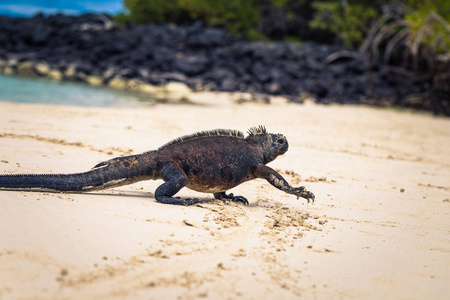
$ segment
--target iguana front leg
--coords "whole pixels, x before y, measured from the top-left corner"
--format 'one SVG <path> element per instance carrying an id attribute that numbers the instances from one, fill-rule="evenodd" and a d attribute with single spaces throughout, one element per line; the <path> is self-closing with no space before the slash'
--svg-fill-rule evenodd
<path id="1" fill-rule="evenodd" d="M 223 200 L 226 199 L 230 200 L 234 202 L 240 202 L 244 204 L 245 205 L 249 205 L 249 203 L 247 199 L 245 197 L 241 196 L 234 196 L 233 193 L 227 194 L 224 192 L 213 193 L 215 199 Z"/>
<path id="2" fill-rule="evenodd" d="M 267 180 L 270 184 L 279 189 L 287 193 L 292 194 L 297 196 L 297 198 L 301 197 L 306 199 L 309 204 L 311 198 L 313 203 L 315 198 L 314 194 L 306 190 L 306 188 L 302 186 L 298 187 L 291 187 L 288 183 L 281 175 L 271 168 L 267 166 L 261 164 L 255 169 L 254 174 L 257 178 L 263 178 Z"/>

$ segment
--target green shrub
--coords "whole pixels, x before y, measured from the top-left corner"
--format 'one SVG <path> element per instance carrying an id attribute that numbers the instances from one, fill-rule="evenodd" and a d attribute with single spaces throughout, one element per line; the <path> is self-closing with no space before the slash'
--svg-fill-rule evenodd
<path id="1" fill-rule="evenodd" d="M 262 28 L 262 10 L 269 8 L 275 13 L 269 17 L 279 16 L 278 20 L 272 20 L 283 28 L 286 23 L 280 22 L 281 19 L 286 21 L 298 19 L 309 21 L 309 28 L 329 31 L 340 37 L 345 46 L 357 48 L 363 43 L 374 23 L 382 17 L 384 5 L 395 2 L 391 0 L 327 0 L 321 1 L 303 0 L 163 0 L 123 0 L 128 12 L 117 14 L 115 21 L 124 22 L 148 23 L 148 22 L 180 24 L 200 20 L 211 26 L 220 26 L 239 36 L 245 36 L 251 39 L 263 39 Z M 423 39 L 423 43 L 440 44 L 432 47 L 445 50 L 446 46 L 441 43 L 448 43 L 449 39 L 445 38 L 446 30 L 439 21 L 426 19 L 431 11 L 437 11 L 447 21 L 450 17 L 450 0 L 406 0 L 402 2 L 412 8 L 405 15 L 405 19 L 410 25 L 410 31 L 419 33 L 419 28 L 424 28 L 425 21 L 429 23 L 430 32 Z M 265 23 L 270 25 L 270 20 L 264 19 Z M 291 36 L 287 35 L 280 34 L 286 38 Z"/>
<path id="2" fill-rule="evenodd" d="M 371 6 L 366 3 L 361 3 L 362 1 L 355 3 L 344 5 L 344 1 L 328 1 L 326 2 L 318 1 L 311 4 L 316 11 L 313 18 L 310 22 L 311 28 L 325 29 L 334 33 L 342 39 L 344 45 L 348 47 L 357 47 L 364 40 L 366 35 L 370 29 L 370 23 L 380 15 L 379 8 L 381 7 Z"/>
<path id="3" fill-rule="evenodd" d="M 252 39 L 259 39 L 263 37 L 258 30 L 258 25 L 260 21 L 260 16 L 259 1 L 255 0 L 224 0 L 220 1 L 208 0 L 124 0 L 124 5 L 127 9 L 129 13 L 120 13 L 114 19 L 119 22 L 153 23 L 172 23 L 179 24 L 200 20 L 211 26 L 218 26 L 223 27 L 235 34 L 246 36 Z"/>
<path id="4" fill-rule="evenodd" d="M 210 25 L 223 27 L 237 35 L 242 35 L 253 38 L 258 37 L 258 25 L 260 21 L 260 10 L 258 0 L 224 0 L 220 1 L 212 0 L 179 0 L 181 7 L 189 11 L 192 18 L 202 20 Z"/>
<path id="5" fill-rule="evenodd" d="M 160 23 L 165 22 L 176 23 L 180 23 L 187 20 L 189 14 L 179 6 L 178 0 L 124 0 L 124 6 L 128 9 L 129 13 L 128 15 L 121 14 L 119 17 L 127 21 L 132 21 L 138 23 L 147 23 L 151 22 Z"/>
<path id="6" fill-rule="evenodd" d="M 450 49 L 450 27 L 447 21 L 439 14 L 431 8 L 422 8 L 413 11 L 405 16 L 405 20 L 408 25 L 410 42 L 414 45 L 423 45 L 434 50 L 432 51 L 439 54 L 449 53 Z"/>
<path id="7" fill-rule="evenodd" d="M 450 24 L 444 17 L 435 11 L 435 7 L 426 5 L 416 8 L 400 4 L 396 9 L 386 10 L 373 27 L 361 49 L 370 64 L 379 64 L 388 79 L 398 87 L 405 87 L 415 84 L 421 84 L 426 92 L 422 94 L 421 108 L 432 109 L 450 116 L 450 38 Z"/>

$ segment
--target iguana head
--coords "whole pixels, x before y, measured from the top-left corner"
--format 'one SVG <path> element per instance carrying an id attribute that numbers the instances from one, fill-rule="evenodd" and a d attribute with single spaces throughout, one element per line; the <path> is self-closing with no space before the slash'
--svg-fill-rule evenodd
<path id="1" fill-rule="evenodd" d="M 253 127 L 248 130 L 248 136 L 246 140 L 260 148 L 263 154 L 264 164 L 274 160 L 278 156 L 284 154 L 288 149 L 289 145 L 285 136 L 281 134 L 274 134 L 268 133 L 265 127 L 261 125 L 257 127 Z"/>

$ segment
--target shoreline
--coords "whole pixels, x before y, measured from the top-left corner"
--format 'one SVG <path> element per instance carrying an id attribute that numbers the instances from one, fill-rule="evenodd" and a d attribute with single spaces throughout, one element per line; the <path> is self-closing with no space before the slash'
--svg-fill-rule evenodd
<path id="1" fill-rule="evenodd" d="M 3 76 L 10 76 L 15 78 L 32 80 L 36 79 L 51 83 L 72 83 L 82 86 L 97 88 L 96 87 L 104 89 L 107 91 L 116 91 L 128 93 L 137 97 L 149 97 L 149 104 L 195 104 L 199 105 L 212 104 L 218 104 L 217 101 L 208 101 L 209 97 L 217 98 L 219 94 L 219 98 L 229 100 L 237 104 L 253 103 L 266 104 L 288 103 L 291 102 L 287 97 L 281 96 L 257 94 L 242 92 L 207 91 L 203 90 L 196 91 L 191 89 L 183 83 L 179 82 L 171 82 L 161 86 L 155 86 L 135 79 L 125 80 L 126 79 L 116 80 L 114 85 L 103 85 L 91 84 L 88 82 L 58 79 L 56 79 L 35 73 L 26 75 L 22 75 L 6 71 L 8 72 L 0 73 Z M 314 102 L 314 99 L 306 95 L 302 99 L 302 103 L 305 101 Z M 85 107 L 90 105 L 81 105 Z M 37 104 L 40 102 L 32 102 Z M 32 68 L 30 71 L 34 72 Z"/>
<path id="2" fill-rule="evenodd" d="M 142 108 L 95 108 L 0 102 L 0 173 L 67 173 L 88 170 L 98 162 L 118 156 L 134 154 L 154 149 L 177 137 L 206 129 L 227 128 L 244 131 L 262 123 L 270 132 L 286 134 L 290 147 L 288 152 L 271 163 L 293 186 L 303 185 L 316 194 L 316 202 L 312 205 L 277 190 L 263 180 L 250 181 L 235 188 L 230 192 L 247 197 L 251 205 L 245 206 L 212 201 L 212 195 L 181 189 L 179 197 L 201 197 L 206 202 L 189 208 L 156 203 L 153 192 L 162 181 L 148 181 L 95 193 L 66 194 L 0 191 L 0 296 L 8 298 L 123 299 L 160 298 L 262 298 L 350 299 L 373 298 L 441 299 L 449 294 L 450 266 L 449 212 L 450 152 L 450 120 L 425 114 L 415 114 L 356 106 L 321 106 L 309 102 L 303 105 L 281 102 L 274 105 L 236 104 L 226 95 L 205 96 L 208 105 L 158 105 Z"/>
<path id="3" fill-rule="evenodd" d="M 142 83 L 142 85 L 128 84 L 125 80 L 123 86 L 127 86 L 130 88 L 120 88 L 107 86 L 91 85 L 86 82 L 65 80 L 60 81 L 45 77 L 29 76 L 22 76 L 17 74 L 5 73 L 0 73 L 3 76 L 11 76 L 19 79 L 42 80 L 46 82 L 58 84 L 61 83 L 73 83 L 81 87 L 101 88 L 107 91 L 115 91 L 127 93 L 138 98 L 142 98 L 150 97 L 146 103 L 150 105 L 212 105 L 221 106 L 220 101 L 225 101 L 224 105 L 232 104 L 241 105 L 253 104 L 260 105 L 284 105 L 288 104 L 297 105 L 316 105 L 326 107 L 340 106 L 359 107 L 392 111 L 422 115 L 428 115 L 439 118 L 447 118 L 443 115 L 435 115 L 431 111 L 393 105 L 387 103 L 375 105 L 368 103 L 355 103 L 351 104 L 331 103 L 328 104 L 316 103 L 314 98 L 307 94 L 301 95 L 301 103 L 293 102 L 283 96 L 279 96 L 238 92 L 208 91 L 201 90 L 195 91 L 191 89 L 183 83 L 174 82 L 161 86 L 155 86 Z M 77 105 L 75 106 L 104 108 L 113 107 L 127 107 L 126 105 L 116 106 Z M 39 102 L 25 102 L 5 101 L 10 103 L 33 104 L 47 104 Z M 48 103 L 48 105 L 59 105 L 72 106 L 71 104 Z M 136 82 L 132 79 L 131 82 Z M 135 106 L 128 106 L 131 108 Z"/>

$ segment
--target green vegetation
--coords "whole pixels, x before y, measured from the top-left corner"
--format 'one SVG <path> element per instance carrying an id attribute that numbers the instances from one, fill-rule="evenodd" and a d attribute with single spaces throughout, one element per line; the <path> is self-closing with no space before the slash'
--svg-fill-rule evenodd
<path id="1" fill-rule="evenodd" d="M 373 25 L 378 21 L 386 23 L 389 19 L 383 18 L 387 15 L 396 17 L 400 17 L 406 22 L 410 35 L 415 36 L 425 34 L 426 36 L 422 41 L 430 45 L 436 42 L 448 44 L 443 48 L 447 48 L 450 39 L 441 38 L 447 34 L 444 23 L 450 21 L 450 2 L 445 0 L 437 0 L 433 1 L 427 0 L 385 1 L 366 1 L 346 0 L 348 1 L 315 1 L 312 5 L 315 9 L 315 13 L 313 18 L 310 23 L 311 28 L 320 28 L 328 30 L 338 35 L 346 46 L 350 46 L 357 47 L 362 44 Z M 398 11 L 395 10 L 401 7 L 401 15 L 394 16 Z M 425 27 L 425 25 L 430 26 L 426 33 L 422 31 Z"/>
<path id="2" fill-rule="evenodd" d="M 190 12 L 191 17 L 194 19 L 200 19 L 210 25 L 224 27 L 234 34 L 242 34 L 252 39 L 260 38 L 263 36 L 258 33 L 257 27 L 260 20 L 258 5 L 258 1 L 254 0 L 224 0 L 220 1 L 214 0 L 179 0 L 182 7 Z"/>
<path id="3" fill-rule="evenodd" d="M 270 36 L 265 37 L 262 28 L 263 23 L 267 26 L 272 22 L 286 29 L 286 33 L 281 35 L 287 40 L 298 39 L 288 27 L 288 23 L 296 20 L 303 20 L 311 30 L 318 29 L 330 32 L 338 36 L 344 45 L 348 47 L 359 47 L 363 42 L 376 21 L 383 18 L 383 8 L 388 4 L 396 3 L 408 8 L 403 12 L 403 20 L 408 23 L 409 30 L 412 34 L 419 35 L 426 34 L 421 40 L 439 50 L 445 51 L 448 47 L 449 39 L 445 37 L 447 33 L 444 22 L 450 20 L 450 1 L 444 0 L 406 0 L 402 1 L 382 0 L 268 0 L 124 0 L 124 5 L 128 11 L 115 16 L 117 21 L 122 22 L 149 23 L 149 22 L 182 24 L 200 20 L 209 25 L 223 27 L 236 35 L 245 36 L 251 39 L 259 39 L 270 38 Z M 430 31 L 426 33 L 420 31 L 427 22 Z M 264 15 L 263 11 L 272 13 Z M 278 20 L 274 20 L 275 15 Z"/>
<path id="4" fill-rule="evenodd" d="M 124 0 L 124 6 L 128 9 L 128 13 L 121 13 L 115 17 L 118 22 L 126 22 L 147 23 L 151 22 L 162 23 L 162 22 L 179 23 L 187 20 L 183 19 L 187 16 L 187 12 L 180 7 L 178 0 Z"/>
<path id="5" fill-rule="evenodd" d="M 450 115 L 450 21 L 450 2 L 437 0 L 432 3 L 428 1 L 410 1 L 412 5 L 423 4 L 419 6 L 397 5 L 393 10 L 385 10 L 373 26 L 361 48 L 362 53 L 366 55 L 367 61 L 372 64 L 379 63 L 382 67 L 388 79 L 400 86 L 406 86 L 419 83 L 427 89 L 427 93 L 421 96 L 424 103 Z M 439 13 L 435 10 L 440 3 Z"/>
<path id="6" fill-rule="evenodd" d="M 223 27 L 237 35 L 243 35 L 251 39 L 261 39 L 265 37 L 257 30 L 260 20 L 258 0 L 224 0 L 220 1 L 210 0 L 124 0 L 124 6 L 128 9 L 129 13 L 122 13 L 115 17 L 118 22 L 126 22 L 147 23 L 151 22 L 160 23 L 164 22 L 169 23 L 181 24 L 200 20 L 211 26 L 216 26 Z"/>
<path id="7" fill-rule="evenodd" d="M 368 6 L 361 1 L 350 5 L 344 5 L 339 1 L 330 1 L 326 2 L 318 1 L 312 4 L 316 12 L 310 23 L 311 28 L 318 28 L 328 30 L 339 36 L 342 40 L 344 45 L 348 47 L 352 46 L 356 46 L 362 43 L 369 30 L 369 23 L 377 17 L 379 13 L 376 8 Z"/>
<path id="8" fill-rule="evenodd" d="M 221 0 L 123 0 L 128 12 L 117 15 L 116 20 L 122 22 L 145 23 L 149 22 L 183 24 L 199 20 L 210 26 L 223 27 L 235 35 L 247 37 L 251 40 L 274 39 L 299 42 L 303 40 L 326 41 L 334 42 L 338 40 L 343 45 L 349 48 L 360 49 L 369 65 L 379 65 L 389 78 L 400 86 L 407 86 L 414 83 L 423 83 L 431 93 L 437 92 L 437 99 L 446 99 L 450 93 L 450 0 L 405 0 L 401 1 L 389 0 Z M 443 100 L 443 104 L 450 111 L 450 101 Z M 321 39 L 317 37 L 325 32 Z"/>
<path id="9" fill-rule="evenodd" d="M 440 13 L 444 13 L 441 15 L 437 12 L 435 8 L 427 6 L 413 10 L 413 11 L 405 16 L 405 20 L 409 29 L 410 39 L 413 44 L 422 44 L 433 49 L 437 53 L 443 54 L 444 53 L 448 53 L 450 49 L 450 27 L 449 23 L 450 17 L 450 2 L 446 1 L 447 9 L 447 13 L 445 16 L 445 10 Z"/>

